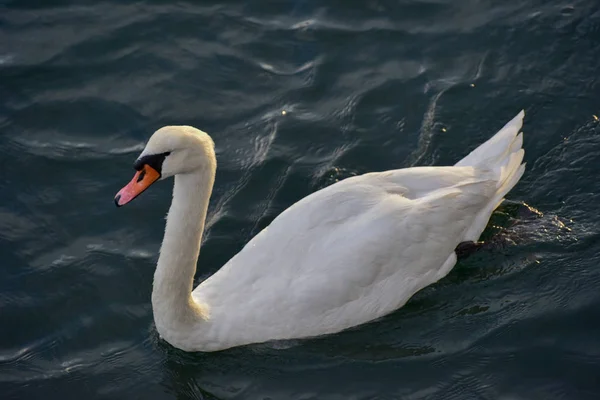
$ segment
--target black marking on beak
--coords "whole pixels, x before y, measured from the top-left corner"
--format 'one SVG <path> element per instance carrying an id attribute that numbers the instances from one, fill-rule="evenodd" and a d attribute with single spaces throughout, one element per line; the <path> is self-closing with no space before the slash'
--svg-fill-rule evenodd
<path id="1" fill-rule="evenodd" d="M 137 181 L 138 183 L 142 181 L 144 178 L 146 174 L 146 170 L 144 169 L 142 169 L 142 170 L 138 177 Z"/>

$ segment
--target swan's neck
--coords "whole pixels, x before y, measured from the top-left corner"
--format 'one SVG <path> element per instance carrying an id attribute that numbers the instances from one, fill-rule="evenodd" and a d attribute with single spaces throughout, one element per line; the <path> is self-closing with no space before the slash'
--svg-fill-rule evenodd
<path id="1" fill-rule="evenodd" d="M 201 305 L 195 303 L 191 295 L 196 267 L 208 205 L 214 181 L 216 167 L 212 166 L 198 172 L 179 175 L 175 176 L 172 203 L 168 214 L 165 233 L 154 278 L 152 301 L 155 324 L 160 335 L 168 341 L 172 342 L 181 340 L 176 336 L 185 335 L 191 329 L 197 330 L 197 324 L 204 322 L 206 312 Z"/>

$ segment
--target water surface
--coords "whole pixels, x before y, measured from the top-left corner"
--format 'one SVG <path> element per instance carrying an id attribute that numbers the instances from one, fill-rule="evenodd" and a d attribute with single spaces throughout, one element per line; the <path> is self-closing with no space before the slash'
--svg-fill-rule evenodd
<path id="1" fill-rule="evenodd" d="M 600 145 L 598 61 L 600 57 L 600 5 L 596 0 L 342 1 L 293 0 L 176 2 L 164 1 L 4 1 L 0 2 L 0 250 L 0 397 L 4 399 L 71 398 L 128 399 L 591 399 L 600 397 L 600 217 L 597 210 L 600 199 Z M 313 340 L 249 346 L 211 354 L 185 354 L 158 339 L 153 323 L 149 294 L 172 186 L 162 182 L 126 209 L 115 209 L 112 196 L 132 176 L 132 164 L 152 131 L 166 124 L 190 124 L 209 132 L 216 142 L 219 166 L 206 237 L 200 257 L 197 283 L 215 271 L 284 209 L 315 190 L 354 174 L 411 166 L 452 164 L 496 131 L 524 107 L 527 172 L 484 233 L 491 246 L 460 263 L 447 278 L 417 294 L 406 307 L 380 320 L 342 333 Z M 523 202 L 540 211 L 531 213 Z"/>

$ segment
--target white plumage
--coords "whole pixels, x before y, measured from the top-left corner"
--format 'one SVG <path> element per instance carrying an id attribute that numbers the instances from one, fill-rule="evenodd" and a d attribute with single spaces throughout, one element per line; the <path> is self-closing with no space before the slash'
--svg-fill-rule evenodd
<path id="1" fill-rule="evenodd" d="M 305 197 L 283 212 L 217 272 L 191 291 L 203 227 L 216 167 L 213 145 L 208 135 L 191 127 L 166 127 L 154 133 L 141 156 L 170 152 L 162 167 L 162 178 L 175 175 L 174 195 L 155 277 L 152 300 L 156 326 L 162 337 L 176 347 L 189 351 L 213 351 L 246 344 L 278 339 L 302 338 L 334 333 L 375 319 L 402 307 L 416 292 L 446 276 L 456 262 L 455 248 L 460 242 L 477 240 L 488 222 L 491 214 L 521 177 L 524 171 L 521 127 L 524 115 L 523 110 L 494 136 L 452 167 L 419 167 L 366 174 L 346 179 Z"/>

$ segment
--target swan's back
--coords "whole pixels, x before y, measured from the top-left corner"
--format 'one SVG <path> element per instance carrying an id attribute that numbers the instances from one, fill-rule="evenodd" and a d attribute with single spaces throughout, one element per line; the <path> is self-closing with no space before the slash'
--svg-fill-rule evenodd
<path id="1" fill-rule="evenodd" d="M 495 208 L 523 173 L 522 137 L 517 135 L 522 118 L 521 114 L 503 129 L 494 146 L 486 142 L 484 151 L 474 150 L 462 165 L 447 167 L 422 167 L 367 174 L 346 179 L 308 196 L 287 209 L 253 239 L 219 271 L 200 285 L 193 293 L 195 300 L 209 306 L 213 333 L 220 341 L 233 345 L 276 339 L 307 337 L 336 332 L 380 317 L 404 305 L 414 293 L 444 277 L 456 263 L 455 248 L 461 241 L 477 239 Z"/>

